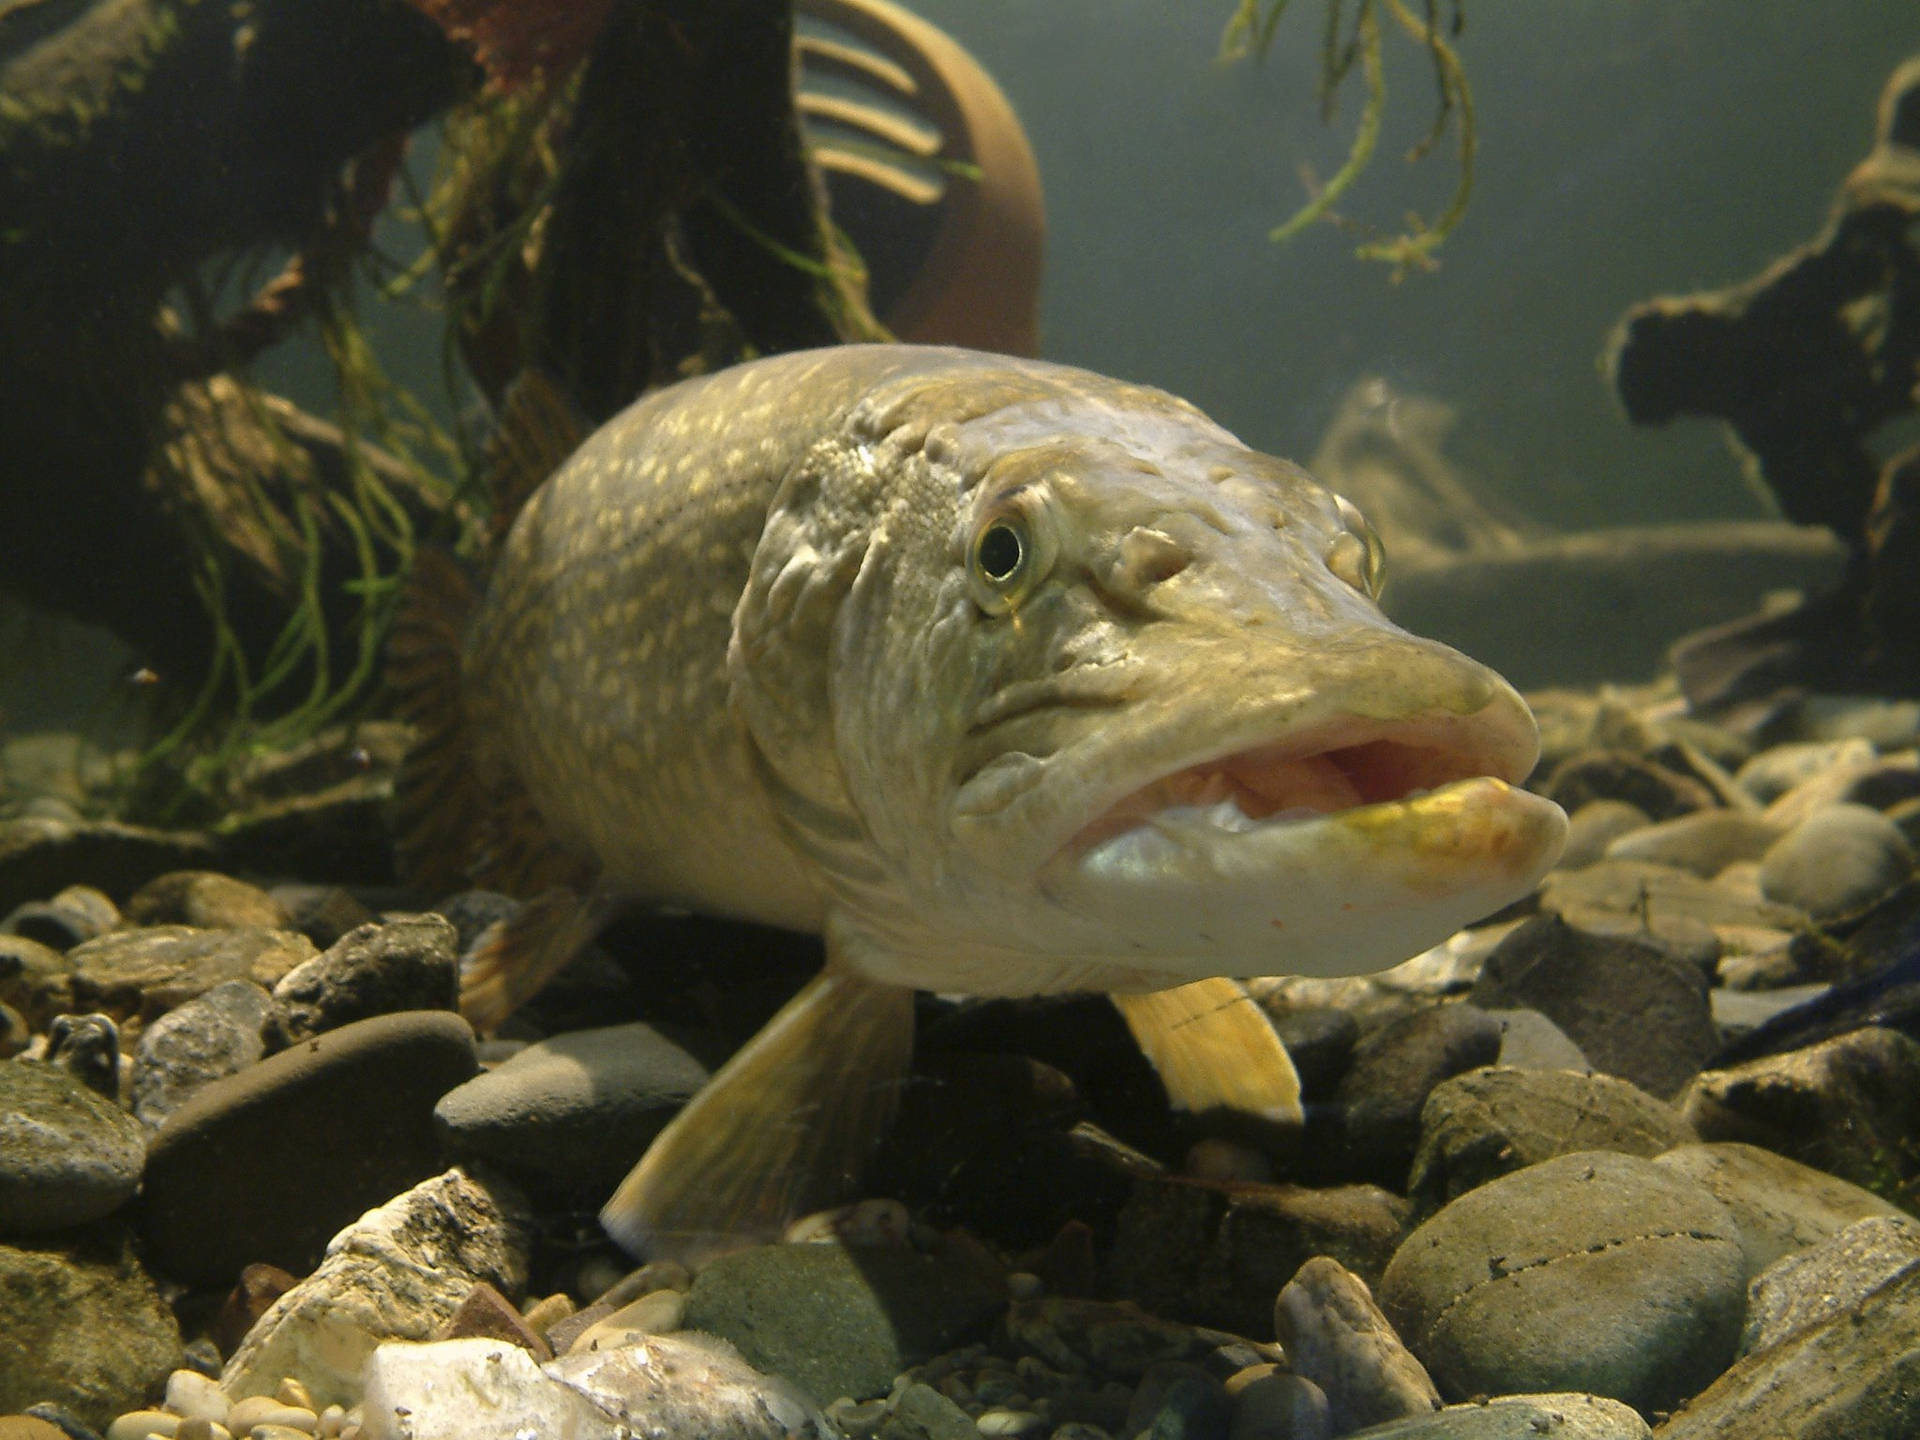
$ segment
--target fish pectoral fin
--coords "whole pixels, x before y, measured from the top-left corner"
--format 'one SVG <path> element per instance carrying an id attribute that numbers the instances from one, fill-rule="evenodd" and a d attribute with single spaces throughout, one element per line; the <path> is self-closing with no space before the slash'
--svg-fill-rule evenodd
<path id="1" fill-rule="evenodd" d="M 460 1012 L 480 1033 L 494 1030 L 541 989 L 596 937 L 618 907 L 618 902 L 596 892 L 584 897 L 569 889 L 554 886 L 524 904 L 517 913 L 486 928 L 461 963 L 459 1002 Z"/>
<path id="2" fill-rule="evenodd" d="M 670 1257 L 692 1262 L 727 1249 L 776 1237 L 795 1218 L 851 1196 L 875 1147 L 893 1118 L 912 1057 L 913 991 L 876 983 L 831 965 L 797 994 L 713 1078 L 663 1130 L 599 1214 L 603 1227 L 621 1246 L 636 1257 Z"/>
<path id="3" fill-rule="evenodd" d="M 1248 1113 L 1279 1124 L 1303 1124 L 1299 1079 L 1286 1050 L 1264 1012 L 1237 981 L 1227 978 L 1210 978 L 1170 989 L 1146 993 L 1114 993 L 1111 997 L 1162 1082 L 1174 1107 L 1198 1114 L 1218 1107 Z"/>

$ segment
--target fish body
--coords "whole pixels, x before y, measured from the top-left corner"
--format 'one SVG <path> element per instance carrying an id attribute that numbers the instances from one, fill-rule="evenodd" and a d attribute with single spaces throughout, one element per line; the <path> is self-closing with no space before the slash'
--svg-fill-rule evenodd
<path id="1" fill-rule="evenodd" d="M 461 765 L 484 792 L 521 803 L 592 884 L 587 911 L 630 900 L 660 902 L 825 933 L 830 967 L 650 1150 L 607 1218 L 630 1243 L 674 1227 L 692 1168 L 721 1165 L 778 1106 L 830 1107 L 868 1128 L 888 1103 L 844 1104 L 850 1086 L 884 1090 L 906 1062 L 899 997 L 916 987 L 969 993 L 1150 992 L 1266 972 L 1353 973 L 1396 962 L 1528 891 L 1559 853 L 1565 817 L 1518 787 L 1538 751 L 1531 714 L 1499 676 L 1441 645 L 1403 633 L 1378 612 L 1379 545 L 1356 512 L 1289 462 L 1250 450 L 1187 403 L 1160 391 L 1056 365 L 925 346 L 851 346 L 760 360 L 649 395 L 595 433 L 529 500 L 507 536 L 460 654 Z M 1122 1007 L 1166 1076 L 1184 1065 L 1164 1052 L 1167 1025 L 1202 1040 L 1232 989 Z M 499 950 L 495 972 L 551 970 L 594 924 L 563 906 L 541 961 Z M 798 1202 L 789 1190 L 725 1203 L 760 1215 Z M 865 1071 L 828 1054 L 880 1053 Z M 840 1136 L 830 1169 L 866 1142 Z M 788 1171 L 810 1156 L 773 1146 Z"/>

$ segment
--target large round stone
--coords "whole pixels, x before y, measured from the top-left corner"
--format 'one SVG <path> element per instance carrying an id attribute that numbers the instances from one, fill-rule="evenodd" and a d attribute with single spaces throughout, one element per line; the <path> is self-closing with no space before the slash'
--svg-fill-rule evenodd
<path id="1" fill-rule="evenodd" d="M 1733 1360 L 1743 1320 L 1747 1272 L 1737 1227 L 1727 1208 L 1702 1187 L 1646 1159 L 1591 1150 L 1566 1155 L 1489 1182 L 1456 1200 L 1415 1231 L 1391 1261 L 1380 1287 L 1380 1305 L 1444 1391 L 1452 1396 L 1581 1390 L 1617 1399 L 1644 1412 L 1670 1409 L 1712 1381 Z"/>
<path id="2" fill-rule="evenodd" d="M 434 1102 L 477 1070 L 472 1029 L 458 1016 L 444 1011 L 413 1011 L 344 1025 L 204 1087 L 169 1117 L 149 1145 L 143 1226 L 153 1264 L 175 1278 L 210 1286 L 230 1285 L 248 1263 L 267 1262 L 301 1275 L 312 1269 L 333 1233 L 369 1208 L 441 1169 L 442 1149 L 431 1119 Z"/>
<path id="3" fill-rule="evenodd" d="M 22 1235 L 74 1226 L 100 1218 L 131 1199 L 140 1181 L 145 1154 L 144 1131 L 135 1119 L 111 1100 L 88 1088 L 61 1066 L 14 1060 L 0 1065 L 0 1235 Z"/>

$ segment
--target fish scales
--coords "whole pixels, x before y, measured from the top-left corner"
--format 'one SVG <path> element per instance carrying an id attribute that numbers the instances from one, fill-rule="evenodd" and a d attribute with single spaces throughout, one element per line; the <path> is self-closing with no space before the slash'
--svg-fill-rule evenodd
<path id="1" fill-rule="evenodd" d="M 1270 1027 L 1231 977 L 1278 972 L 1353 973 L 1393 963 L 1528 891 L 1557 855 L 1566 822 L 1555 806 L 1518 788 L 1538 754 L 1532 716 L 1500 677 L 1442 645 L 1406 634 L 1378 611 L 1379 544 L 1358 513 L 1288 462 L 1253 451 L 1175 396 L 1066 367 L 926 346 L 854 346 L 763 359 L 647 396 L 592 436 L 529 500 L 504 541 L 464 648 L 459 711 L 475 783 L 501 804 L 519 796 L 593 883 L 589 894 L 549 891 L 474 957 L 462 1004 L 491 1024 L 570 956 L 620 902 L 658 901 L 824 933 L 829 963 L 664 1131 L 602 1214 L 609 1231 L 636 1253 L 686 1253 L 774 1232 L 799 1209 L 846 1191 L 888 1115 L 911 1052 L 912 987 L 995 994 L 1108 990 L 1178 1106 L 1299 1119 L 1297 1078 Z"/>

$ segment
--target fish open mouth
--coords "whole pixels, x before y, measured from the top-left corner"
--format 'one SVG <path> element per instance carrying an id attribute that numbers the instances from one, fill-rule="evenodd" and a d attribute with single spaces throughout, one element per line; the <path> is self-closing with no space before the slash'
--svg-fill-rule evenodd
<path id="1" fill-rule="evenodd" d="M 1348 810 L 1410 799 L 1459 781 L 1490 776 L 1516 782 L 1514 758 L 1493 747 L 1461 743 L 1464 737 L 1430 733 L 1427 727 L 1416 727 L 1406 735 L 1384 735 L 1318 749 L 1299 738 L 1247 749 L 1187 766 L 1127 794 L 1074 834 L 1063 849 L 1070 854 L 1081 854 L 1120 834 L 1159 821 L 1204 822 L 1229 833 L 1293 821 L 1314 820 Z"/>

